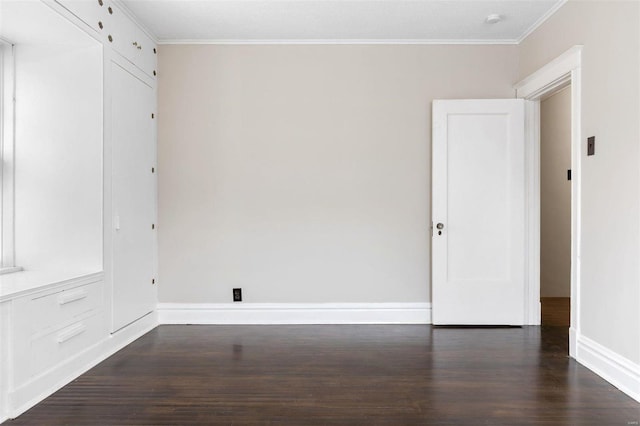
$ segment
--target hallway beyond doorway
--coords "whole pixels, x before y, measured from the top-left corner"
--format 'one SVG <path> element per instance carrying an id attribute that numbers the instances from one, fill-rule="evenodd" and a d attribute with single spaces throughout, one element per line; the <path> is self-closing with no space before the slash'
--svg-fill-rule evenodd
<path id="1" fill-rule="evenodd" d="M 543 326 L 564 326 L 568 327 L 570 324 L 570 297 L 541 297 L 541 322 Z"/>

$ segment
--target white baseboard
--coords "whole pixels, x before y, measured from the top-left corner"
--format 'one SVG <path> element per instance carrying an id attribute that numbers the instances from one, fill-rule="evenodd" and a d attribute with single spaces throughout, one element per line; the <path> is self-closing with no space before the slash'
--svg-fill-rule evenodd
<path id="1" fill-rule="evenodd" d="M 84 373 L 148 332 L 158 326 L 157 315 L 153 312 L 114 334 L 110 335 L 96 344 L 24 385 L 9 394 L 9 402 L 10 418 L 15 418 L 46 398 Z"/>
<path id="2" fill-rule="evenodd" d="M 608 349 L 596 342 L 582 335 L 578 335 L 576 352 L 577 352 L 576 360 L 588 368 L 640 403 L 640 365 L 633 362 Z"/>
<path id="3" fill-rule="evenodd" d="M 578 333 L 576 329 L 577 328 L 571 327 L 569 329 L 569 353 L 570 357 L 576 359 L 577 351 L 577 339 Z"/>
<path id="4" fill-rule="evenodd" d="M 160 303 L 157 308 L 159 324 L 314 324 L 431 324 L 431 303 L 310 303 L 296 304 L 282 303 L 277 304 L 255 303 L 196 304 Z"/>

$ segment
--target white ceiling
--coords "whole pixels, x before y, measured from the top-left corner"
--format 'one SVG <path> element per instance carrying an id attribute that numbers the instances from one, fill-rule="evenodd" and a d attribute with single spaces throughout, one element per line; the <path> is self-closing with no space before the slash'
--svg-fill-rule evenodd
<path id="1" fill-rule="evenodd" d="M 342 42 L 348 43 L 516 43 L 560 7 L 566 0 L 313 0 L 120 0 L 160 42 L 277 43 L 281 42 L 304 43 Z M 491 14 L 500 14 L 504 20 L 495 24 L 487 24 L 484 19 Z"/>

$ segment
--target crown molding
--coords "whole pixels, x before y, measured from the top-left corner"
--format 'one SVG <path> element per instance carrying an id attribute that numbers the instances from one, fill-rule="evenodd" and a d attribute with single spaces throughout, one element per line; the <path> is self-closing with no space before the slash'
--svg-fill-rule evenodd
<path id="1" fill-rule="evenodd" d="M 567 3 L 568 0 L 560 0 L 551 8 L 530 27 L 517 39 L 515 44 L 519 44 L 523 41 L 545 22 L 553 15 L 563 6 Z"/>
<path id="2" fill-rule="evenodd" d="M 156 42 L 161 45 L 514 45 L 518 44 L 518 40 L 489 40 L 485 39 L 471 40 L 441 40 L 437 39 L 433 40 L 423 39 L 322 39 L 277 39 L 270 40 L 248 39 L 161 39 Z"/>

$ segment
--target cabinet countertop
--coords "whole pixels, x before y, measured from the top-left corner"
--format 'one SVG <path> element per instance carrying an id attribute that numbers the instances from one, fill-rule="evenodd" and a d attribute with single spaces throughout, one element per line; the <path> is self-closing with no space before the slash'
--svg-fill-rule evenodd
<path id="1" fill-rule="evenodd" d="M 29 271 L 27 270 L 0 275 L 0 302 L 12 299 L 48 289 L 73 284 L 78 284 L 89 283 L 101 280 L 104 272 L 100 271 L 66 270 L 50 271 Z"/>

